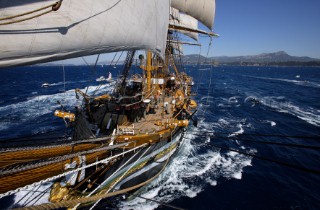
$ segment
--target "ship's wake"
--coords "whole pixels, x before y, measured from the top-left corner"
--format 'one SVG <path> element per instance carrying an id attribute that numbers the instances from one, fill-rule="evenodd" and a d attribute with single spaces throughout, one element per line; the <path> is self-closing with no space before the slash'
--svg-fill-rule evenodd
<path id="1" fill-rule="evenodd" d="M 241 179 L 242 177 L 243 167 L 251 165 L 251 158 L 234 152 L 223 152 L 218 149 L 213 147 L 210 143 L 210 135 L 204 137 L 202 133 L 209 132 L 211 127 L 210 123 L 202 122 L 199 128 L 193 128 L 186 134 L 180 149 L 176 157 L 172 160 L 163 173 L 150 184 L 144 188 L 140 195 L 145 198 L 156 200 L 160 202 L 168 203 L 174 200 L 185 196 L 191 198 L 195 197 L 209 185 L 215 186 L 219 183 L 219 178 L 232 179 Z M 137 197 L 130 201 L 121 202 L 119 207 L 122 209 L 156 209 L 160 204 Z"/>

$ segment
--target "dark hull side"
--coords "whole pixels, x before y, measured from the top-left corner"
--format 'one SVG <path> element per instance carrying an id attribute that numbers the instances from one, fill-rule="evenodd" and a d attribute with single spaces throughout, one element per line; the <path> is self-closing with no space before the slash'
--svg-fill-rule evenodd
<path id="1" fill-rule="evenodd" d="M 108 192 L 126 189 L 136 186 L 149 180 L 157 176 L 166 166 L 170 161 L 176 154 L 180 146 L 184 136 L 184 132 L 185 128 L 178 128 L 172 138 L 172 139 L 176 139 L 171 142 L 171 138 L 166 141 L 157 142 L 158 143 L 142 149 L 126 156 L 120 161 L 113 165 L 108 171 L 103 178 L 99 179 L 99 184 L 109 179 L 110 181 L 105 185 L 105 189 L 111 186 L 113 186 Z M 124 196 L 122 195 L 111 198 L 107 198 L 100 201 L 96 206 L 97 209 L 104 209 L 109 207 L 114 208 L 112 202 L 116 202 L 120 199 L 131 196 L 135 192 L 143 186 L 135 189 L 127 192 Z M 138 163 L 136 162 L 144 158 L 146 159 L 142 167 L 135 171 L 124 175 L 124 173 L 117 172 L 120 167 L 132 169 Z M 84 205 L 79 208 L 81 209 L 90 209 L 94 203 L 91 203 L 91 205 Z M 161 153 L 162 157 L 156 160 L 156 156 Z M 122 179 L 115 184 L 114 181 L 118 178 Z"/>

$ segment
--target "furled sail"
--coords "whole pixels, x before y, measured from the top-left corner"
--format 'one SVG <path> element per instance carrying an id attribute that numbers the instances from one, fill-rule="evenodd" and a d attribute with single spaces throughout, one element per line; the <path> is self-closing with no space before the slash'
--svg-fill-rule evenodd
<path id="1" fill-rule="evenodd" d="M 195 18 L 201 22 L 210 29 L 212 30 L 213 29 L 213 25 L 215 13 L 215 0 L 171 0 L 171 6 L 177 9 L 181 12 L 183 12 Z"/>
<path id="2" fill-rule="evenodd" d="M 170 21 L 176 22 L 180 22 L 180 14 L 179 10 L 176 9 L 172 7 L 170 7 Z"/>
<path id="3" fill-rule="evenodd" d="M 44 7 L 56 2 L 58 0 L 49 0 L 45 1 L 35 0 L 0 0 L 0 67 L 39 63 L 65 59 L 95 54 L 126 50 L 149 49 L 161 55 L 164 54 L 166 44 L 169 18 L 169 1 L 157 0 L 84 0 L 73 0 L 63 1 L 59 9 L 37 17 L 33 17 L 41 12 L 35 12 L 26 15 L 20 15 Z M 26 20 L 19 22 L 24 17 Z M 18 15 L 22 16 L 12 18 Z"/>
<path id="4" fill-rule="evenodd" d="M 179 16 L 179 21 L 170 19 L 170 25 L 176 26 L 180 26 L 186 29 L 197 30 L 198 28 L 198 20 L 188 15 L 184 14 L 181 13 Z M 189 31 L 187 30 L 175 30 L 197 41 L 198 39 L 198 33 Z"/>
<path id="5" fill-rule="evenodd" d="M 181 43 L 173 42 L 171 42 L 170 45 L 175 51 L 176 54 L 183 55 L 183 47 Z"/>

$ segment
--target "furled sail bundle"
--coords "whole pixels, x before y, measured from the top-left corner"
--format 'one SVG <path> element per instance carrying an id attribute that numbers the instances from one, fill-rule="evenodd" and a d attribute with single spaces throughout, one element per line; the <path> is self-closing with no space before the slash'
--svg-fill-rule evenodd
<path id="1" fill-rule="evenodd" d="M 215 0 L 171 0 L 171 6 L 177 9 L 181 12 L 183 12 L 195 18 L 201 22 L 210 29 L 212 30 L 213 29 L 213 25 L 215 13 Z"/>
<path id="2" fill-rule="evenodd" d="M 168 28 L 169 14 L 169 1 L 157 0 L 148 1 L 142 0 L 95 0 L 91 1 L 83 0 L 76 0 L 60 1 L 60 7 L 53 9 L 50 7 L 45 10 L 37 11 L 36 10 L 56 3 L 58 0 L 49 0 L 45 1 L 35 0 L 2 0 L 0 8 L 0 67 L 40 63 L 102 53 L 127 50 L 148 49 L 158 54 L 163 56 L 165 49 Z M 47 14 L 39 15 L 47 11 Z"/>
<path id="3" fill-rule="evenodd" d="M 179 14 L 179 21 L 175 20 L 176 19 L 172 20 L 170 18 L 170 24 L 175 27 L 181 27 L 186 29 L 188 30 L 181 30 L 177 29 L 174 31 L 177 31 L 197 41 L 198 39 L 198 33 L 194 32 L 191 32 L 198 29 L 198 20 L 188 15 L 184 14 L 180 13 L 182 14 Z M 192 31 L 187 31 L 190 29 Z"/>

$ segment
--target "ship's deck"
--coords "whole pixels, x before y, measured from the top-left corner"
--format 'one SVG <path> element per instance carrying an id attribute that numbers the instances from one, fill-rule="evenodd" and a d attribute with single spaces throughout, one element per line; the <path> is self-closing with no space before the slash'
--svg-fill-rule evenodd
<path id="1" fill-rule="evenodd" d="M 146 111 L 146 115 L 143 117 L 137 122 L 127 122 L 120 126 L 129 128 L 133 126 L 134 128 L 134 134 L 138 134 L 153 133 L 157 131 L 165 129 L 165 125 L 156 125 L 156 122 L 169 122 L 173 119 L 175 110 L 174 100 L 175 100 L 173 96 L 164 96 L 160 95 L 159 100 L 158 98 L 156 105 L 151 102 L 147 105 L 149 106 Z M 154 112 L 152 112 L 152 107 L 154 107 Z M 165 108 L 165 104 L 167 104 L 167 108 Z"/>

